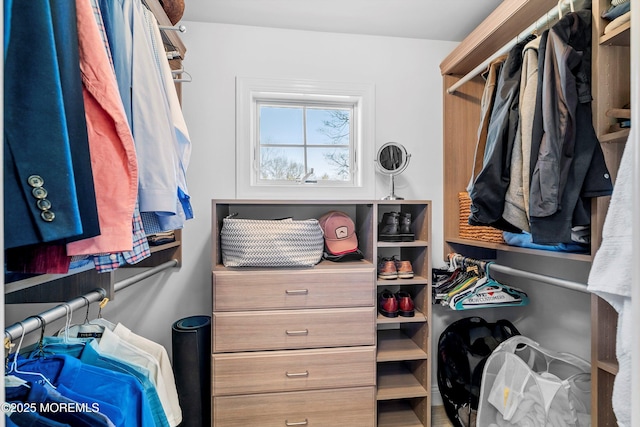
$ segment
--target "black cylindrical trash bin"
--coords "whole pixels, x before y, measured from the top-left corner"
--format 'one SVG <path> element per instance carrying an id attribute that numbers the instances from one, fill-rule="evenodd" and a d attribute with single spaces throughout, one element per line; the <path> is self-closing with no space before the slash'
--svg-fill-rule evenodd
<path id="1" fill-rule="evenodd" d="M 211 349 L 211 316 L 193 316 L 176 321 L 172 326 L 172 348 L 174 373 L 178 395 L 183 417 L 180 427 L 202 427 L 211 425 L 211 395 L 210 391 Z"/>

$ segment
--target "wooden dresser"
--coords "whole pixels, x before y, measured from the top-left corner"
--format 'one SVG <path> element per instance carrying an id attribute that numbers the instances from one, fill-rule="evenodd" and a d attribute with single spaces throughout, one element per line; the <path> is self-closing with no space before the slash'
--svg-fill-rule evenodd
<path id="1" fill-rule="evenodd" d="M 212 343 L 212 418 L 215 427 L 244 426 L 324 426 L 329 425 L 374 426 L 376 402 L 376 268 L 370 259 L 341 263 L 323 262 L 311 268 L 225 268 L 221 263 L 218 239 L 222 218 L 236 212 L 243 218 L 265 219 L 291 216 L 295 219 L 317 218 L 331 209 L 346 211 L 360 226 L 360 234 L 371 236 L 372 226 L 364 205 L 333 205 L 325 203 L 213 201 L 214 237 Z M 360 243 L 364 249 L 369 243 L 365 237 Z"/>
<path id="2" fill-rule="evenodd" d="M 431 404 L 431 201 L 294 201 L 214 200 L 212 207 L 213 236 L 212 257 L 213 280 L 212 353 L 212 419 L 214 427 L 241 426 L 401 426 L 430 426 Z M 363 260 L 344 262 L 323 261 L 311 268 L 227 268 L 222 265 L 219 237 L 223 218 L 236 213 L 238 218 L 267 219 L 290 217 L 297 220 L 320 217 L 331 209 L 346 212 L 354 222 Z M 400 242 L 382 242 L 377 239 L 378 222 L 386 212 L 401 212 L 412 218 L 411 230 L 416 239 Z M 413 296 L 416 316 L 388 318 L 377 313 L 377 294 L 385 289 L 394 292 L 404 290 Z M 378 257 L 394 257 L 412 262 L 414 277 L 394 280 L 378 280 L 376 269 Z"/>

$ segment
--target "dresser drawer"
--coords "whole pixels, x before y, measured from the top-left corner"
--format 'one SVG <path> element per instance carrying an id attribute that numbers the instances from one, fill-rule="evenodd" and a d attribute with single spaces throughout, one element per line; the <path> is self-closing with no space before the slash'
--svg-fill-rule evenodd
<path id="1" fill-rule="evenodd" d="M 213 384 L 212 391 L 214 396 L 318 389 L 369 386 L 375 385 L 375 373 L 376 351 L 374 346 L 352 347 L 333 349 L 300 350 L 214 354 L 212 366 Z"/>
<path id="2" fill-rule="evenodd" d="M 307 427 L 347 426 L 354 427 L 373 427 L 375 423 L 375 388 L 371 387 L 361 388 L 325 390 L 315 391 L 262 394 L 239 396 L 214 397 L 212 405 L 214 427 L 245 427 L 249 426 L 270 427 L 300 426 Z"/>
<path id="3" fill-rule="evenodd" d="M 213 303 L 214 311 L 275 310 L 282 309 L 319 308 L 365 306 L 375 306 L 374 268 L 361 268 L 354 269 L 315 269 L 293 270 L 230 271 L 214 272 L 213 279 Z"/>
<path id="4" fill-rule="evenodd" d="M 371 345 L 375 345 L 375 307 L 357 307 L 359 308 L 341 309 L 291 310 L 244 312 L 214 312 L 212 317 L 213 339 L 213 352 L 220 352 L 289 349 Z"/>

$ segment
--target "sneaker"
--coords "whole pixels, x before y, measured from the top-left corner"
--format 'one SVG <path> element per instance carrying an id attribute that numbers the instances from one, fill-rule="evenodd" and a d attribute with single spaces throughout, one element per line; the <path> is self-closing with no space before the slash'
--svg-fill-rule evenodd
<path id="1" fill-rule="evenodd" d="M 398 277 L 395 261 L 391 258 L 383 258 L 378 262 L 377 273 L 379 279 L 397 279 Z"/>
<path id="2" fill-rule="evenodd" d="M 411 261 L 394 260 L 397 273 L 397 277 L 403 279 L 410 279 L 414 277 L 414 273 L 412 267 Z"/>
<path id="3" fill-rule="evenodd" d="M 385 289 L 380 293 L 379 298 L 378 309 L 381 314 L 386 317 L 397 317 L 399 312 L 398 309 L 398 302 L 395 295 L 392 292 Z"/>
<path id="4" fill-rule="evenodd" d="M 398 307 L 398 315 L 405 317 L 415 317 L 415 308 L 414 303 L 411 296 L 407 291 L 399 290 L 395 295 L 397 301 Z"/>

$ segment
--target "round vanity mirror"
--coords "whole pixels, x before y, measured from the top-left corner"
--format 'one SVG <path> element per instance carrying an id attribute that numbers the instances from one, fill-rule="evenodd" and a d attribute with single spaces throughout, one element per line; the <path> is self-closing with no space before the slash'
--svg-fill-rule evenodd
<path id="1" fill-rule="evenodd" d="M 403 145 L 395 142 L 388 142 L 381 146 L 378 152 L 375 160 L 378 170 L 384 174 L 389 175 L 390 179 L 390 194 L 382 199 L 387 200 L 403 200 L 403 198 L 395 195 L 395 188 L 394 177 L 400 174 L 407 168 L 411 155 L 407 153 L 407 151 Z"/>

